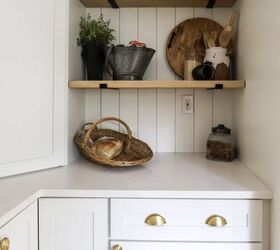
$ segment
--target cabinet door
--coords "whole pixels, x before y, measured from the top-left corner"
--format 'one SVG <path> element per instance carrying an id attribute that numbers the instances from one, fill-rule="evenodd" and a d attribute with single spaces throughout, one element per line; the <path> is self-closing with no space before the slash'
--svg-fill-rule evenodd
<path id="1" fill-rule="evenodd" d="M 105 199 L 40 199 L 39 204 L 39 238 L 40 250 L 106 250 L 108 249 L 108 201 Z"/>
<path id="2" fill-rule="evenodd" d="M 126 250 L 262 250 L 262 244 L 260 243 L 182 243 L 170 243 L 144 242 L 111 242 L 111 250 L 117 250 L 121 249 Z"/>
<path id="3" fill-rule="evenodd" d="M 65 102 L 66 76 L 67 68 L 66 64 L 67 48 L 67 0 L 13 0 L 11 1 L 2 1 L 0 11 L 0 28 L 1 32 L 0 47 L 0 112 L 1 116 L 0 135 L 0 176 L 6 176 L 39 169 L 57 166 L 64 164 L 65 136 Z"/>
<path id="4" fill-rule="evenodd" d="M 8 238 L 10 243 L 10 250 L 38 250 L 38 232 L 37 209 L 37 202 L 32 204 L 0 229 L 0 239 Z"/>

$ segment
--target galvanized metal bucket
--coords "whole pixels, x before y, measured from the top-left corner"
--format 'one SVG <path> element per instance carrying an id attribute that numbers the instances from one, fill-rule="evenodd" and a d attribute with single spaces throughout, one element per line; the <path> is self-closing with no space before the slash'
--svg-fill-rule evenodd
<path id="1" fill-rule="evenodd" d="M 142 80 L 145 72 L 152 58 L 155 53 L 155 50 L 150 48 L 129 47 L 119 46 L 113 46 L 108 49 L 105 65 L 105 69 L 111 77 L 115 80 Z"/>

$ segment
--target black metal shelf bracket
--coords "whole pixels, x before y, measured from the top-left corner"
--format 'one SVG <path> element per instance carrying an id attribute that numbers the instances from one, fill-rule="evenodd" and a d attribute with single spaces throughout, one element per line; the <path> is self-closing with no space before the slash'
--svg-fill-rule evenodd
<path id="1" fill-rule="evenodd" d="M 216 1 L 217 0 L 208 0 L 208 4 L 207 4 L 206 8 L 211 8 L 209 9 L 214 8 Z"/>
<path id="2" fill-rule="evenodd" d="M 213 90 L 220 89 L 224 89 L 224 85 L 222 84 L 218 84 L 220 83 L 214 85 L 216 86 L 212 88 L 208 88 L 207 90 Z"/>
<path id="3" fill-rule="evenodd" d="M 108 0 L 108 2 L 112 8 L 117 9 L 115 8 L 119 8 L 119 7 L 116 1 L 114 0 Z"/>
<path id="4" fill-rule="evenodd" d="M 99 88 L 102 89 L 107 89 L 108 87 L 108 85 L 106 84 L 99 84 Z"/>
<path id="5" fill-rule="evenodd" d="M 108 88 L 108 84 L 106 83 L 100 83 L 99 85 L 99 89 L 109 89 L 118 90 L 118 88 Z"/>

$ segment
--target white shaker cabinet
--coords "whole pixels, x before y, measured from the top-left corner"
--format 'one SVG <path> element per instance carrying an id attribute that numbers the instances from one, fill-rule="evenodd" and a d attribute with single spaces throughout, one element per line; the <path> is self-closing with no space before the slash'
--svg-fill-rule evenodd
<path id="1" fill-rule="evenodd" d="M 179 199 L 117 199 L 109 197 L 105 198 L 42 198 L 39 202 L 39 250 L 74 250 L 78 249 L 87 250 L 107 250 L 110 244 L 111 250 L 149 250 L 166 249 L 183 250 L 187 249 L 198 250 L 262 250 L 262 201 L 258 200 L 201 200 Z"/>
<path id="2" fill-rule="evenodd" d="M 37 201 L 24 210 L 5 225 L 0 229 L 0 240 L 7 239 L 9 240 L 9 246 L 10 244 L 9 250 L 38 250 L 38 234 L 37 211 Z"/>
<path id="3" fill-rule="evenodd" d="M 65 164 L 65 132 L 66 128 L 65 95 L 67 80 L 67 58 L 68 40 L 67 36 L 68 24 L 68 2 L 64 0 L 14 0 L 10 1 L 2 1 L 0 11 L 0 28 L 1 32 L 0 47 L 0 112 L 1 116 L 0 135 L 0 176 L 6 176 Z"/>
<path id="4" fill-rule="evenodd" d="M 39 203 L 40 205 L 39 213 L 40 217 L 39 221 L 40 243 L 39 250 L 75 250 L 79 249 L 84 250 L 104 250 L 108 249 L 108 199 L 46 199 L 40 199 Z"/>

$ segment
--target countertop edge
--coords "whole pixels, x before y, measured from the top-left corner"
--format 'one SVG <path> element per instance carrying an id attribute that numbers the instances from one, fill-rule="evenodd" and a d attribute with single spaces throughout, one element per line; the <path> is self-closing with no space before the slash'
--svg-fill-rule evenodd
<path id="1" fill-rule="evenodd" d="M 0 228 L 2 227 L 19 214 L 25 209 L 33 203 L 43 198 L 134 198 L 138 199 L 142 198 L 153 199 L 151 198 L 162 199 L 221 199 L 228 200 L 233 199 L 240 200 L 271 200 L 273 197 L 272 192 L 268 190 L 269 191 L 160 191 L 126 190 L 77 190 L 63 189 L 55 190 L 45 189 L 47 190 L 41 189 L 43 190 L 39 190 L 21 202 L 4 215 L 0 217 Z"/>

